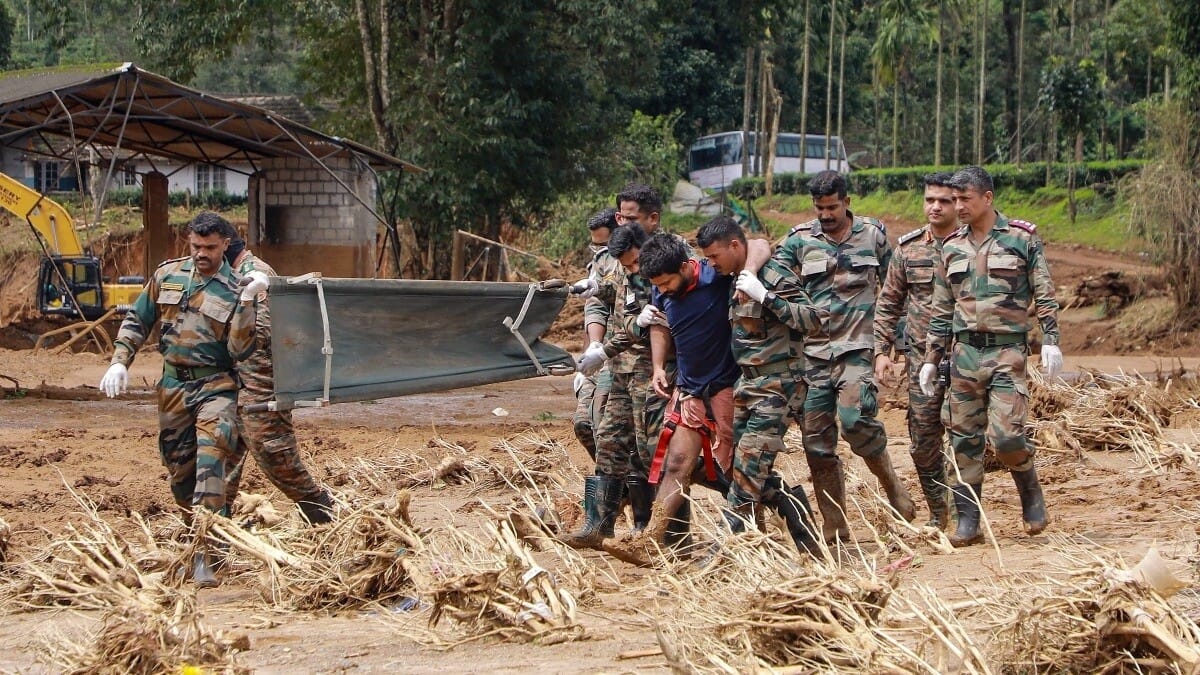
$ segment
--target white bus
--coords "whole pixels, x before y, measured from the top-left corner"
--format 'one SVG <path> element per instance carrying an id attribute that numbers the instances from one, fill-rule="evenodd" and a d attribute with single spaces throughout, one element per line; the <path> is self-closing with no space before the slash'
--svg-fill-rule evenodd
<path id="1" fill-rule="evenodd" d="M 736 179 L 742 177 L 742 166 L 743 154 L 742 132 L 735 131 L 704 136 L 694 142 L 688 152 L 688 174 L 690 182 L 702 188 L 719 190 L 729 186 Z M 789 133 L 780 132 L 777 139 L 774 172 L 812 174 L 826 169 L 825 153 L 826 139 L 824 135 Z M 844 146 L 840 138 L 834 135 L 830 140 L 830 160 L 827 168 L 845 173 L 850 171 Z M 755 132 L 750 132 L 751 167 L 755 161 Z"/>

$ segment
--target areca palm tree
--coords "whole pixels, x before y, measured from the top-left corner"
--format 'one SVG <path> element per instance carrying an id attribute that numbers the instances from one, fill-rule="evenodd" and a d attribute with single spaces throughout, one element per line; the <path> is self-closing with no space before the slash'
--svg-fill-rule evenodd
<path id="1" fill-rule="evenodd" d="M 921 0 L 884 0 L 876 6 L 877 18 L 877 36 L 871 50 L 871 56 L 880 84 L 893 87 L 892 122 L 892 166 L 898 165 L 899 141 L 899 98 L 900 82 L 906 73 L 909 60 L 917 47 L 923 44 L 932 45 L 937 37 L 937 25 L 934 12 Z"/>

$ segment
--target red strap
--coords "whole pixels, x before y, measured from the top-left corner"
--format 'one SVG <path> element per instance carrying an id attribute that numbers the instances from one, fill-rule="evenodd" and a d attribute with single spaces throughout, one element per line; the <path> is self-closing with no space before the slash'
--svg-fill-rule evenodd
<path id="1" fill-rule="evenodd" d="M 648 481 L 651 485 L 657 485 L 660 480 L 670 440 L 678 424 L 682 419 L 679 409 L 677 407 L 666 415 L 649 472 Z"/>
<path id="2" fill-rule="evenodd" d="M 679 406 L 666 415 L 649 472 L 648 481 L 651 485 L 657 485 L 661 479 L 670 440 L 682 418 Z M 711 420 L 706 420 L 705 425 L 697 430 L 701 436 L 702 452 L 706 476 L 709 481 L 715 482 L 718 477 L 712 446 L 712 440 L 716 432 L 716 423 Z"/>

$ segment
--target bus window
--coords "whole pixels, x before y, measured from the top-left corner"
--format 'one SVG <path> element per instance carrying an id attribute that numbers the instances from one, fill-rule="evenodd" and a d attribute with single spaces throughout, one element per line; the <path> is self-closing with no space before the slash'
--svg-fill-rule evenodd
<path id="1" fill-rule="evenodd" d="M 740 134 L 731 134 L 723 136 L 704 138 L 693 144 L 689 151 L 689 171 L 699 171 L 724 165 L 741 164 L 741 141 Z"/>

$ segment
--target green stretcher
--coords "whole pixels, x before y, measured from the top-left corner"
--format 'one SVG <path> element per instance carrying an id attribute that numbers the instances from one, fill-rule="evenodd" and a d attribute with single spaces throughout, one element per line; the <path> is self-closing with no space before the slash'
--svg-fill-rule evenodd
<path id="1" fill-rule="evenodd" d="M 277 411 L 440 391 L 547 375 L 571 374 L 575 369 L 574 359 L 561 348 L 540 340 L 562 310 L 568 295 L 567 285 L 560 280 L 532 283 L 470 282 L 324 278 L 315 273 L 298 277 L 270 279 L 271 340 L 275 379 L 275 400 L 266 407 Z"/>

